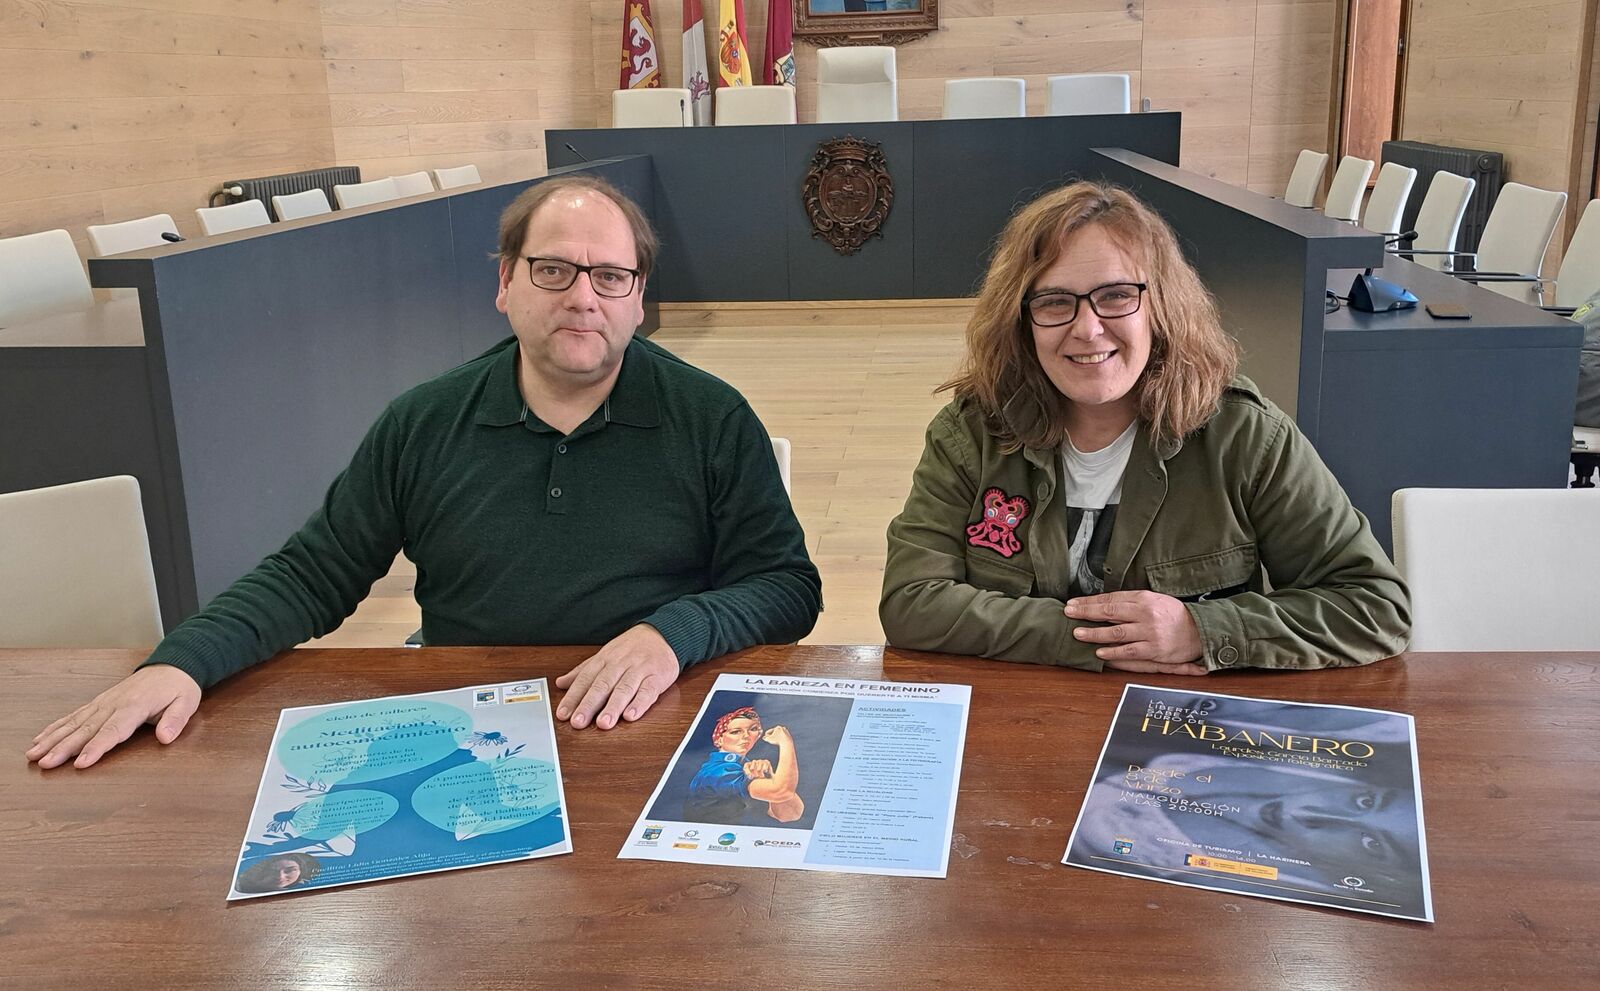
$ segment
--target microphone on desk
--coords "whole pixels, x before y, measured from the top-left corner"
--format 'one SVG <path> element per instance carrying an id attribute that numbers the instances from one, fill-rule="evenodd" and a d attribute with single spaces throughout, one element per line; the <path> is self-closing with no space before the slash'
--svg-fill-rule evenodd
<path id="1" fill-rule="evenodd" d="M 1375 313 L 1414 308 L 1418 305 L 1419 299 L 1405 287 L 1393 282 L 1374 276 L 1372 267 L 1368 267 L 1363 274 L 1356 276 L 1348 295 L 1348 303 L 1352 309 Z"/>
<path id="2" fill-rule="evenodd" d="M 1401 241 L 1415 239 L 1419 233 L 1415 230 L 1409 230 L 1395 235 L 1385 240 L 1385 246 L 1395 244 Z"/>
<path id="3" fill-rule="evenodd" d="M 681 97 L 679 98 L 680 110 L 680 120 L 684 120 L 687 115 L 687 112 L 685 100 Z"/>
<path id="4" fill-rule="evenodd" d="M 590 161 L 587 157 L 583 155 L 570 143 L 564 143 L 563 147 L 584 162 Z"/>
<path id="5" fill-rule="evenodd" d="M 186 240 L 182 236 L 174 232 L 162 232 L 161 237 L 166 241 L 172 243 L 177 243 Z"/>

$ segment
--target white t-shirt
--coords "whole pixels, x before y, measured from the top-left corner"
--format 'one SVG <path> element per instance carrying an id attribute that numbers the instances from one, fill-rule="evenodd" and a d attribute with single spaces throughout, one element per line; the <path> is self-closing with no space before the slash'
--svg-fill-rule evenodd
<path id="1" fill-rule="evenodd" d="M 1105 559 L 1120 499 L 1123 476 L 1129 460 L 1137 426 L 1135 421 L 1111 444 L 1098 451 L 1085 453 L 1078 450 L 1068 436 L 1061 447 L 1063 500 L 1068 516 L 1070 589 L 1072 595 L 1094 595 L 1104 592 Z"/>

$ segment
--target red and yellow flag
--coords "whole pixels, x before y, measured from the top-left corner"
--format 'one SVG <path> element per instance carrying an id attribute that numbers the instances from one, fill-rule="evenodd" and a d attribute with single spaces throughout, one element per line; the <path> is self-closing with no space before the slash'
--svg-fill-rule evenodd
<path id="1" fill-rule="evenodd" d="M 762 70 L 762 84 L 795 86 L 795 62 L 793 53 L 792 30 L 793 18 L 791 0 L 769 0 L 765 58 Z"/>
<path id="2" fill-rule="evenodd" d="M 624 0 L 622 41 L 619 89 L 644 88 L 660 88 L 662 84 L 659 55 L 654 34 L 649 0 Z"/>
<path id="3" fill-rule="evenodd" d="M 745 37 L 745 21 L 743 0 L 720 0 L 718 56 L 717 55 L 719 77 L 721 86 L 752 86 L 752 80 Z"/>

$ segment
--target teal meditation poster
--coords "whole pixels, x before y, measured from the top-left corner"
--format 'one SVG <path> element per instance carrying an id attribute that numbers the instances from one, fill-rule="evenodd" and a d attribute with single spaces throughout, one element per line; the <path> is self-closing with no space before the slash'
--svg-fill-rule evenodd
<path id="1" fill-rule="evenodd" d="M 234 874 L 229 901 L 567 853 L 571 844 L 546 681 L 537 679 L 422 694 L 286 709 L 281 713 Z"/>

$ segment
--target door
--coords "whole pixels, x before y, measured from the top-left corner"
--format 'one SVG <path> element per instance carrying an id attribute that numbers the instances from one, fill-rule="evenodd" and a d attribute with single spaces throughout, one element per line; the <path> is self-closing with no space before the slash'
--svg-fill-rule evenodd
<path id="1" fill-rule="evenodd" d="M 1403 79 L 1404 49 L 1403 29 L 1409 0 L 1348 0 L 1344 84 L 1341 105 L 1339 156 L 1352 155 L 1376 162 L 1380 160 L 1382 143 L 1398 135 L 1399 97 Z M 1369 183 L 1376 178 L 1376 168 Z"/>

